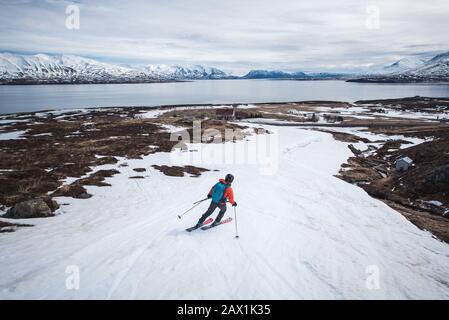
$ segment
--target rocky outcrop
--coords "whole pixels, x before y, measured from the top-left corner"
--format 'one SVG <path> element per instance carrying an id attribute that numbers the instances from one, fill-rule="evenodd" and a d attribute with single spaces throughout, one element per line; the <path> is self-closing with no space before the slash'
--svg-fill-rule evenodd
<path id="1" fill-rule="evenodd" d="M 47 217 L 53 216 L 52 210 L 46 202 L 42 199 L 35 199 L 26 201 L 17 204 L 6 212 L 5 218 L 18 219 L 36 218 Z"/>

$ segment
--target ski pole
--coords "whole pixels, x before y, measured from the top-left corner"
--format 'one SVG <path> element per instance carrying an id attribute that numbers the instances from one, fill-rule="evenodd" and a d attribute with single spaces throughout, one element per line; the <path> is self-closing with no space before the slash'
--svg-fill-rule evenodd
<path id="1" fill-rule="evenodd" d="M 201 200 L 194 203 L 194 206 L 193 206 L 189 209 L 180 215 L 178 215 L 178 218 L 181 219 L 181 217 L 193 209 L 197 206 L 202 202 L 206 200 L 207 200 L 207 198 L 202 200 Z"/>
<path id="2" fill-rule="evenodd" d="M 234 211 L 235 221 L 236 234 L 235 238 L 239 238 L 238 231 L 237 222 L 236 207 L 234 207 Z"/>
<path id="3" fill-rule="evenodd" d="M 208 200 L 208 198 L 204 198 L 206 199 L 203 199 L 193 203 L 193 204 L 197 204 L 202 202 Z"/>

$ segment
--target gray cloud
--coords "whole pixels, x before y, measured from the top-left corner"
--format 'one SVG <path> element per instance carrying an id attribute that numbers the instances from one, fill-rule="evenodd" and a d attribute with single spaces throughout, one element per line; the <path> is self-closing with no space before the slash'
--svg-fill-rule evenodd
<path id="1" fill-rule="evenodd" d="M 356 71 L 371 65 L 389 63 L 406 55 L 447 50 L 449 23 L 449 2 L 441 0 L 435 0 L 423 2 L 403 0 L 388 1 L 384 0 L 362 1 L 357 0 L 329 1 L 321 0 L 309 1 L 287 0 L 280 1 L 262 0 L 236 1 L 197 0 L 145 1 L 141 0 L 121 1 L 116 0 L 78 1 L 14 1 L 0 0 L 0 50 L 7 51 L 61 53 L 75 54 L 100 58 L 104 61 L 119 61 L 125 63 L 198 63 L 216 66 L 238 74 L 253 68 L 277 68 L 289 71 L 295 70 L 324 71 Z M 70 4 L 79 5 L 81 14 L 81 30 L 68 30 L 65 26 L 65 7 Z M 379 29 L 367 28 L 368 5 L 379 9 Z"/>

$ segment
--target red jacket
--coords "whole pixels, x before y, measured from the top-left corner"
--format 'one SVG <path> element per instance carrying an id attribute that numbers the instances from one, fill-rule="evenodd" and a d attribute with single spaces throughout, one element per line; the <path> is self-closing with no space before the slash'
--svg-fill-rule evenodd
<path id="1" fill-rule="evenodd" d="M 224 199 L 228 199 L 228 201 L 232 204 L 230 205 L 234 205 L 235 201 L 234 200 L 234 195 L 232 187 L 223 179 L 219 179 L 219 180 L 221 183 L 229 185 L 226 189 L 223 196 Z M 212 196 L 212 191 L 214 187 L 212 187 L 207 195 Z"/>

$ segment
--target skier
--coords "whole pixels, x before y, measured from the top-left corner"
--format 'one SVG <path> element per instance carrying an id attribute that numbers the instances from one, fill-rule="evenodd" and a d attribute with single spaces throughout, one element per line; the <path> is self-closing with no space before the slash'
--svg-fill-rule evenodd
<path id="1" fill-rule="evenodd" d="M 214 212 L 217 207 L 220 209 L 219 213 L 216 218 L 211 227 L 213 227 L 219 224 L 224 215 L 226 211 L 226 201 L 229 201 L 233 207 L 237 206 L 237 202 L 234 201 L 234 196 L 231 184 L 235 177 L 231 174 L 227 174 L 225 179 L 220 179 L 210 190 L 206 198 L 212 199 L 211 203 L 209 207 L 206 212 L 202 215 L 198 222 L 194 227 L 194 229 L 201 227 L 205 220 Z"/>

